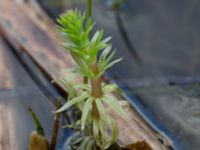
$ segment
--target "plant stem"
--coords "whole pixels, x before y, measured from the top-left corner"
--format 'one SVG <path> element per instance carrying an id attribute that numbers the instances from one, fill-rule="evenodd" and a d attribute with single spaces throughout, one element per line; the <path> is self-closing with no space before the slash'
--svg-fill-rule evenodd
<path id="1" fill-rule="evenodd" d="M 60 113 L 56 113 L 55 116 L 54 120 L 52 133 L 52 137 L 50 145 L 50 150 L 55 150 L 57 141 L 57 136 L 59 128 Z M 61 106 L 61 99 L 59 96 L 57 103 L 57 108 L 58 110 Z"/>
<path id="2" fill-rule="evenodd" d="M 91 79 L 92 94 L 93 97 L 98 98 L 102 97 L 103 93 L 102 92 L 101 83 L 101 79 L 100 78 L 98 79 Z"/>
<path id="3" fill-rule="evenodd" d="M 103 96 L 102 88 L 101 84 L 102 80 L 101 82 L 101 77 L 97 78 L 99 79 L 94 79 L 92 78 L 90 79 L 92 91 L 92 93 L 91 93 L 94 98 L 99 98 Z M 92 113 L 95 118 L 98 119 L 100 118 L 100 115 L 96 105 L 96 103 L 97 102 L 93 101 L 92 106 Z M 97 75 L 99 72 L 98 68 L 96 63 L 95 63 L 91 65 L 91 69 L 92 69 L 94 74 Z"/>
<path id="4" fill-rule="evenodd" d="M 102 97 L 103 94 L 101 84 L 102 80 L 101 82 L 101 78 L 96 78 L 98 79 L 94 78 L 96 79 L 91 78 L 91 82 L 92 94 L 93 97 L 98 98 Z M 93 71 L 93 72 L 96 76 L 99 72 L 98 68 L 96 64 L 97 63 L 95 63 L 91 65 L 91 67 Z"/>
<path id="5" fill-rule="evenodd" d="M 91 18 L 92 12 L 92 0 L 87 0 L 87 19 Z M 88 78 L 87 77 L 83 77 L 83 83 L 86 84 L 88 83 Z"/>
<path id="6" fill-rule="evenodd" d="M 87 17 L 90 18 L 92 14 L 92 0 L 87 0 Z"/>
<path id="7" fill-rule="evenodd" d="M 86 84 L 88 83 L 88 77 L 83 77 L 83 83 Z"/>

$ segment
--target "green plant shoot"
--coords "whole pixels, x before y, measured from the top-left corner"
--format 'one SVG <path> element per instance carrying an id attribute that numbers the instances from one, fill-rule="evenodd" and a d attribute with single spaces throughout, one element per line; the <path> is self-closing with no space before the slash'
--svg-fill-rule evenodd
<path id="1" fill-rule="evenodd" d="M 121 60 L 122 58 L 112 61 L 116 51 L 112 51 L 112 46 L 108 43 L 112 37 L 103 38 L 103 30 L 97 30 L 94 34 L 93 28 L 95 24 L 90 17 L 88 19 L 85 14 L 75 10 L 70 10 L 65 13 L 59 17 L 58 22 L 60 31 L 63 36 L 64 41 L 63 45 L 66 49 L 71 55 L 77 64 L 74 68 L 66 69 L 72 73 L 72 78 L 67 79 L 67 78 L 54 81 L 56 82 L 66 89 L 69 94 L 68 101 L 61 108 L 56 111 L 57 113 L 68 110 L 72 106 L 76 105 L 82 114 L 79 122 L 82 131 L 86 130 L 86 128 L 90 130 L 88 137 L 84 139 L 82 143 L 79 148 L 85 149 L 83 145 L 87 145 L 87 149 L 92 149 L 91 143 L 95 144 L 101 149 L 106 149 L 112 144 L 116 141 L 118 134 L 118 127 L 116 122 L 110 115 L 110 111 L 114 111 L 121 116 L 125 117 L 126 115 L 122 107 L 122 101 L 118 101 L 111 93 L 119 90 L 119 87 L 115 84 L 107 84 L 102 82 L 101 78 L 105 71 Z M 77 77 L 87 77 L 90 81 L 87 83 L 79 83 L 73 84 L 73 79 Z"/>

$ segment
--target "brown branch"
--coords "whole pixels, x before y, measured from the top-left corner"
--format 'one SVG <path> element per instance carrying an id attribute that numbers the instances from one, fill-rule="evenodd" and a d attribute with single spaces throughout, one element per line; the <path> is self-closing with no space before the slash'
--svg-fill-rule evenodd
<path id="1" fill-rule="evenodd" d="M 53 128 L 52 133 L 52 137 L 50 145 L 50 150 L 55 150 L 57 141 L 57 137 L 59 128 L 60 113 L 56 113 L 54 119 Z M 58 110 L 61 106 L 61 97 L 59 97 L 57 103 L 57 108 Z"/>

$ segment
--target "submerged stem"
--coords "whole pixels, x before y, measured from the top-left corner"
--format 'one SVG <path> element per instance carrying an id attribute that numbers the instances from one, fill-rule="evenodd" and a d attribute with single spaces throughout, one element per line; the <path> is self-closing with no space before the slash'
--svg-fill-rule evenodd
<path id="1" fill-rule="evenodd" d="M 103 93 L 102 94 L 101 80 L 102 79 L 91 79 L 91 81 L 92 93 L 91 93 L 93 97 L 98 98 L 102 97 Z"/>
<path id="2" fill-rule="evenodd" d="M 101 83 L 102 83 L 101 78 L 100 76 L 99 78 L 95 79 L 97 78 L 91 78 L 90 80 L 92 91 L 91 95 L 95 98 L 95 99 L 92 104 L 92 113 L 95 118 L 98 119 L 100 118 L 100 115 L 96 105 L 96 102 L 95 102 L 97 98 L 101 98 L 103 95 Z M 98 68 L 96 63 L 95 63 L 91 65 L 91 68 L 94 74 L 97 75 L 99 72 Z"/>
<path id="3" fill-rule="evenodd" d="M 90 81 L 91 81 L 92 95 L 93 97 L 98 98 L 102 97 L 103 94 L 102 89 L 101 82 L 102 84 L 101 77 L 97 78 L 98 79 L 94 78 L 91 78 Z M 99 72 L 98 68 L 96 63 L 95 63 L 91 65 L 91 68 L 94 74 L 97 75 Z"/>

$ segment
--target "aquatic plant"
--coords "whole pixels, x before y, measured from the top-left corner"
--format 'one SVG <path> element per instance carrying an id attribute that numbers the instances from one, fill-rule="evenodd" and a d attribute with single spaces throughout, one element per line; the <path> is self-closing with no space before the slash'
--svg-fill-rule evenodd
<path id="1" fill-rule="evenodd" d="M 116 60 L 112 61 L 116 51 L 112 50 L 112 46 L 108 43 L 112 37 L 103 38 L 103 30 L 98 30 L 92 35 L 95 23 L 91 20 L 91 11 L 87 11 L 87 16 L 83 13 L 77 10 L 70 10 L 63 14 L 59 17 L 58 22 L 59 29 L 63 37 L 64 41 L 63 45 L 66 49 L 71 55 L 76 62 L 76 66 L 72 68 L 66 70 L 71 74 L 70 78 L 65 78 L 54 81 L 66 89 L 69 94 L 67 102 L 61 108 L 56 111 L 57 114 L 64 111 L 75 105 L 80 110 L 82 115 L 80 119 L 75 123 L 67 127 L 80 126 L 82 132 L 86 133 L 84 138 L 81 139 L 81 143 L 78 149 L 93 149 L 95 145 L 102 149 L 106 149 L 112 144 L 116 141 L 118 134 L 118 127 L 116 122 L 109 113 L 114 110 L 115 112 L 122 117 L 127 117 L 122 107 L 125 102 L 121 100 L 120 102 L 116 97 L 112 95 L 112 91 L 113 92 L 119 91 L 119 87 L 115 84 L 107 84 L 103 82 L 101 78 L 105 71 L 121 60 L 121 58 Z M 75 78 L 79 78 L 81 77 L 85 78 L 83 83 L 75 83 L 73 82 Z"/>

